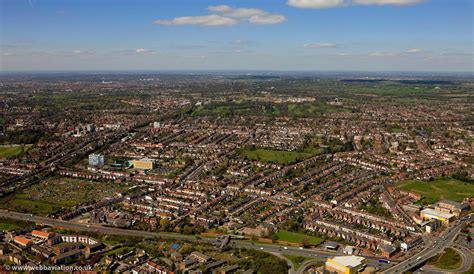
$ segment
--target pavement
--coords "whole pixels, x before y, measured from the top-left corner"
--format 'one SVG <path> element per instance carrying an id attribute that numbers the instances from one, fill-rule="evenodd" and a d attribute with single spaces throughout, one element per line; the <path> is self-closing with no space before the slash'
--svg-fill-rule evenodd
<path id="1" fill-rule="evenodd" d="M 305 263 L 302 263 L 298 270 L 297 269 L 296 274 L 304 274 L 306 269 L 312 265 L 317 263 L 321 261 L 320 260 L 314 259 L 313 260 L 309 260 L 304 262 Z"/>
<path id="2" fill-rule="evenodd" d="M 434 243 L 430 245 L 417 254 L 402 262 L 394 266 L 382 271 L 382 273 L 403 273 L 423 264 L 430 258 L 436 255 L 441 252 L 447 247 L 453 245 L 453 241 L 460 232 L 464 226 L 474 219 L 474 214 L 469 214 L 461 220 L 456 221 L 452 227 L 448 228 L 448 230 L 437 238 Z"/>
<path id="3" fill-rule="evenodd" d="M 458 269 L 455 270 L 456 273 L 461 273 L 468 272 L 470 269 L 473 262 L 473 253 L 467 248 L 463 246 L 457 244 L 453 246 L 453 249 L 457 251 L 460 255 L 462 258 L 462 266 Z"/>

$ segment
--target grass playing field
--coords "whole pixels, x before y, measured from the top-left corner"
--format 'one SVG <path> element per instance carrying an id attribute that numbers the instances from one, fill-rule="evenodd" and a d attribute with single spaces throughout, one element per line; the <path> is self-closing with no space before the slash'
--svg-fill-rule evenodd
<path id="1" fill-rule="evenodd" d="M 290 232 L 288 231 L 281 230 L 276 233 L 276 235 L 279 241 L 280 240 L 295 243 L 302 243 L 303 238 L 307 238 L 309 244 L 317 246 L 318 245 L 324 241 L 323 239 L 318 237 L 306 235 L 301 233 Z"/>
<path id="2" fill-rule="evenodd" d="M 17 156 L 29 150 L 32 146 L 32 145 L 28 144 L 30 145 L 1 145 L 0 148 L 0 158 L 9 158 Z"/>
<path id="3" fill-rule="evenodd" d="M 417 193 L 423 196 L 423 200 L 430 203 L 445 199 L 450 200 L 461 202 L 465 198 L 470 197 L 474 197 L 474 184 L 461 181 L 456 179 L 448 178 L 440 178 L 432 181 L 411 180 L 405 181 L 399 184 L 397 188 Z"/>

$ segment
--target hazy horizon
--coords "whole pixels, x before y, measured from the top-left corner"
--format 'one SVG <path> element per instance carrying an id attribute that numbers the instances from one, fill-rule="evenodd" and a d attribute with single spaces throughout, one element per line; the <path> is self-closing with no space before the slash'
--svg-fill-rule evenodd
<path id="1" fill-rule="evenodd" d="M 178 70 L 256 70 L 289 71 L 367 71 L 474 72 L 472 14 L 473 2 L 469 0 L 255 0 L 234 1 L 230 0 L 191 1 L 187 0 L 164 1 L 116 1 L 0 0 L 2 13 L 0 71 L 29 71 Z"/>

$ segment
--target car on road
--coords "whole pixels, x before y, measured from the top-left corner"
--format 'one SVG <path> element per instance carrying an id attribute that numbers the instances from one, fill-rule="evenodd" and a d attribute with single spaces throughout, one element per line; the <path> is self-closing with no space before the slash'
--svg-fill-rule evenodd
<path id="1" fill-rule="evenodd" d="M 260 250 L 264 250 L 264 248 L 262 247 L 260 247 Z"/>
<path id="2" fill-rule="evenodd" d="M 301 250 L 305 249 L 303 247 L 299 247 L 300 251 Z"/>
<path id="3" fill-rule="evenodd" d="M 286 247 L 282 247 L 286 250 L 289 248 L 285 246 Z"/>

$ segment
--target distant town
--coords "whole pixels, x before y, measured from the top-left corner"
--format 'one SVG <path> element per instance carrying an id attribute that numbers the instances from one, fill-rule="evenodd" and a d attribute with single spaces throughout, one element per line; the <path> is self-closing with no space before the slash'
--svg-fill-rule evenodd
<path id="1" fill-rule="evenodd" d="M 259 73 L 236 74 L 200 73 L 71 73 L 15 74 L 0 74 L 0 263 L 3 271 L 86 271 L 128 273 L 415 273 L 473 273 L 474 197 L 474 79 L 466 75 L 434 76 L 339 74 L 335 75 Z"/>

